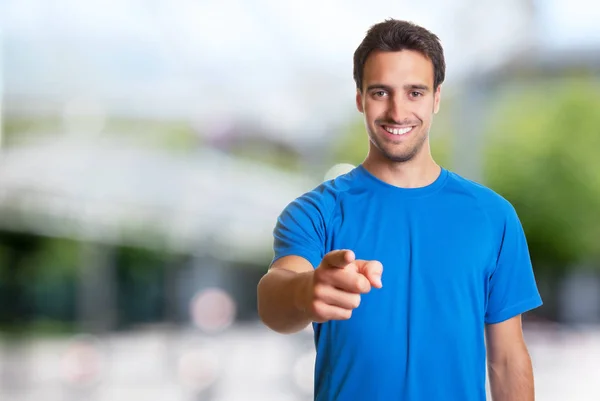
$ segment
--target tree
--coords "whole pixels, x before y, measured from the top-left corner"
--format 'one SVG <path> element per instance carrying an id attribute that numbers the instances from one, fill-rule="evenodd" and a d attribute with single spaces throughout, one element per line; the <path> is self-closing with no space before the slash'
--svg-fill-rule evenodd
<path id="1" fill-rule="evenodd" d="M 509 95 L 502 98 L 502 102 L 491 121 L 486 149 L 485 177 L 487 184 L 513 203 L 519 214 L 527 236 L 534 265 L 545 272 L 559 275 L 568 268 L 581 264 L 598 266 L 600 261 L 600 84 L 591 78 L 579 77 L 523 87 L 522 83 L 507 86 Z"/>

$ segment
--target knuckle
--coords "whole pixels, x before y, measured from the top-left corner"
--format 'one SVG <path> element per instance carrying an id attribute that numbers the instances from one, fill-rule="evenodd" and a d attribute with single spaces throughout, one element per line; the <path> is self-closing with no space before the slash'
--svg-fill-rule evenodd
<path id="1" fill-rule="evenodd" d="M 323 304 L 317 301 L 313 301 L 311 304 L 310 309 L 311 314 L 316 317 L 318 318 L 322 318 L 323 316 Z"/>
<path id="2" fill-rule="evenodd" d="M 324 283 L 329 281 L 330 279 L 331 272 L 327 269 L 316 269 L 314 273 L 314 281 L 317 283 Z"/>
<path id="3" fill-rule="evenodd" d="M 319 283 L 315 285 L 313 289 L 313 295 L 315 299 L 321 299 L 324 297 L 325 293 L 325 285 Z"/>
<path id="4" fill-rule="evenodd" d="M 363 290 L 364 288 L 364 284 L 361 276 L 359 275 L 358 275 L 354 278 L 353 282 L 353 286 L 358 290 Z"/>

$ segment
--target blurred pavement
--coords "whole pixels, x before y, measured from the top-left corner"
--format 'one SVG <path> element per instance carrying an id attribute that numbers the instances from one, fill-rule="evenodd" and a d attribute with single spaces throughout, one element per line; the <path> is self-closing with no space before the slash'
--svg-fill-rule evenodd
<path id="1" fill-rule="evenodd" d="M 5 346 L 0 357 L 4 374 L 0 398 L 21 401 L 45 400 L 50 401 L 67 400 L 128 401 L 134 399 L 154 400 L 267 401 L 303 401 L 311 399 L 313 362 L 312 335 L 307 331 L 291 336 L 277 335 L 256 324 L 234 326 L 222 334 L 210 336 L 202 335 L 195 331 L 170 331 L 159 327 L 136 332 L 113 334 L 100 340 L 89 337 L 77 337 L 73 339 L 40 339 L 23 346 L 24 354 L 11 356 L 6 350 L 15 350 Z M 574 330 L 562 328 L 530 327 L 526 333 L 535 368 L 537 399 L 545 401 L 596 401 L 600 399 L 600 328 Z M 83 348 L 87 344 L 93 348 Z"/>

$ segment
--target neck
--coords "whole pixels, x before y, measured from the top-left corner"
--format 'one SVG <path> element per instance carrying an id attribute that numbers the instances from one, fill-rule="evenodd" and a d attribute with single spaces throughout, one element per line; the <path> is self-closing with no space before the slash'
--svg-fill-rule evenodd
<path id="1" fill-rule="evenodd" d="M 442 168 L 434 161 L 429 152 L 422 152 L 422 155 L 417 155 L 411 160 L 404 162 L 393 162 L 379 154 L 377 155 L 373 152 L 369 152 L 364 162 L 362 163 L 364 168 L 377 178 L 391 185 L 403 188 L 420 188 L 431 184 L 438 178 Z"/>

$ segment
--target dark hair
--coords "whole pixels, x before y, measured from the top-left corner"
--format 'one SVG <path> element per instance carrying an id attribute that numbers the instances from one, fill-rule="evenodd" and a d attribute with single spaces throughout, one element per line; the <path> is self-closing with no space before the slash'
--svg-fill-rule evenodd
<path id="1" fill-rule="evenodd" d="M 432 62 L 434 69 L 434 90 L 445 80 L 445 61 L 442 47 L 438 37 L 426 29 L 413 23 L 406 21 L 392 19 L 388 19 L 384 21 L 374 25 L 368 30 L 365 37 L 354 53 L 354 78 L 357 88 L 362 91 L 364 66 L 368 57 L 372 51 L 378 50 L 383 51 L 391 51 L 412 50 L 420 52 Z"/>

